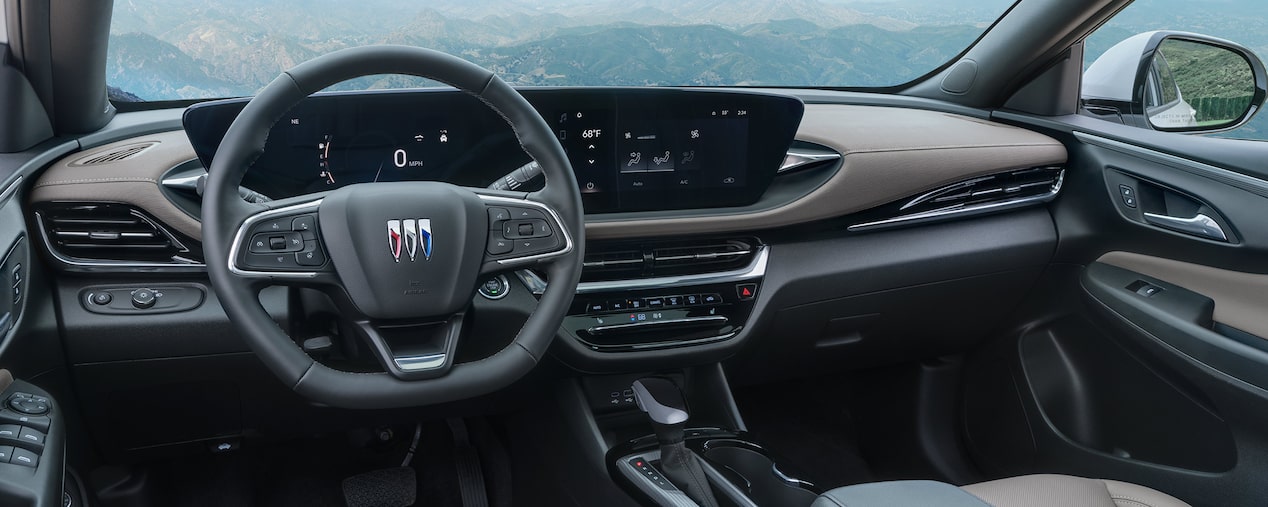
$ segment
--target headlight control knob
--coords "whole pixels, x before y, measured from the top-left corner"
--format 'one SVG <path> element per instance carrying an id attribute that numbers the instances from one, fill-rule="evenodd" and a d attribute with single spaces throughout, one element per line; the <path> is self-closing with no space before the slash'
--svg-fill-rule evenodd
<path id="1" fill-rule="evenodd" d="M 156 295 L 154 291 L 146 288 L 141 288 L 133 291 L 131 301 L 133 306 L 138 309 L 147 309 L 153 307 L 156 303 Z"/>

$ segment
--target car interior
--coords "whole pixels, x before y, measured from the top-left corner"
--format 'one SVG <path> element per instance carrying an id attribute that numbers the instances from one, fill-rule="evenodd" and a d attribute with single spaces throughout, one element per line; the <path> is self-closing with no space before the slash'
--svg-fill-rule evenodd
<path id="1" fill-rule="evenodd" d="M 1268 95 L 1268 78 L 1255 52 L 1234 42 L 1189 32 L 1155 31 L 1133 37 L 1085 68 L 1085 39 L 1131 0 L 1019 0 L 955 58 L 904 85 L 885 88 L 698 86 L 516 86 L 458 54 L 407 45 L 363 45 L 299 61 L 249 97 L 122 103 L 107 96 L 107 43 L 115 1 L 0 0 L 0 280 L 12 293 L 0 306 L 0 506 L 657 506 L 661 507 L 1056 506 L 1153 507 L 1263 505 L 1268 490 L 1268 144 L 1210 135 L 1250 122 Z M 1216 76 L 1248 90 L 1221 120 L 1204 116 L 1214 101 L 1185 88 L 1185 56 L 1205 51 L 1238 70 Z M 417 75 L 441 87 L 330 91 L 335 84 L 372 75 Z"/>

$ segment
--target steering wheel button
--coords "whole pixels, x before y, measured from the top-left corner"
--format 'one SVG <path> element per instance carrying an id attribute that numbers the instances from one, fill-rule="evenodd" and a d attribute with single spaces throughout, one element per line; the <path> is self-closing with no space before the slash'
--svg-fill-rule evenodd
<path id="1" fill-rule="evenodd" d="M 269 250 L 285 250 L 287 247 L 287 239 L 282 236 L 269 236 Z"/>
<path id="2" fill-rule="evenodd" d="M 304 215 L 293 219 L 291 225 L 291 230 L 298 232 L 312 231 L 315 230 L 315 217 L 311 215 Z"/>
<path id="3" fill-rule="evenodd" d="M 321 266 L 325 261 L 324 255 L 322 251 L 314 246 L 313 248 L 308 248 L 304 251 L 295 253 L 296 263 L 301 266 Z M 311 244 L 316 242 L 307 242 Z"/>
<path id="4" fill-rule="evenodd" d="M 512 208 L 511 211 L 513 219 L 520 220 L 525 220 L 538 219 L 543 220 L 546 218 L 545 214 L 538 210 L 529 208 Z"/>
<path id="5" fill-rule="evenodd" d="M 255 232 L 260 233 L 278 233 L 291 230 L 292 226 L 291 221 L 287 219 L 278 219 L 276 220 L 270 220 L 262 222 L 255 227 Z"/>
<path id="6" fill-rule="evenodd" d="M 518 235 L 522 237 L 530 237 L 534 235 L 535 228 L 532 223 L 518 223 L 517 228 Z"/>
<path id="7" fill-rule="evenodd" d="M 510 219 L 510 211 L 505 208 L 496 207 L 488 209 L 489 223 L 489 229 L 493 230 L 502 229 L 502 223 Z"/>
<path id="8" fill-rule="evenodd" d="M 504 238 L 499 234 L 495 233 L 490 235 L 487 245 L 487 252 L 492 255 L 500 255 L 510 253 L 515 249 L 514 240 Z"/>
<path id="9" fill-rule="evenodd" d="M 7 439 L 16 440 L 20 431 L 20 426 L 12 424 L 7 424 L 3 425 L 0 425 L 0 439 Z"/>

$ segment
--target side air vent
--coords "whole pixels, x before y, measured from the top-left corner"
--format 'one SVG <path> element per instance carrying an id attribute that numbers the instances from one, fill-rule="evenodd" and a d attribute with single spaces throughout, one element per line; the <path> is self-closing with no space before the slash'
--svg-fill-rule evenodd
<path id="1" fill-rule="evenodd" d="M 753 239 L 722 239 L 714 240 L 662 242 L 639 244 L 589 245 L 584 267 L 582 281 L 595 281 L 707 273 L 732 270 L 747 265 L 755 255 L 758 242 Z"/>
<path id="2" fill-rule="evenodd" d="M 884 228 L 1001 211 L 1048 202 L 1056 197 L 1062 186 L 1065 168 L 1057 166 L 1046 166 L 993 174 L 959 182 L 939 188 L 900 202 L 884 206 L 864 214 L 870 220 L 850 226 L 848 230 L 857 231 Z"/>
<path id="3" fill-rule="evenodd" d="M 71 165 L 82 166 L 90 166 L 117 162 L 133 158 L 139 155 L 158 143 L 150 142 L 148 143 L 140 143 L 122 146 L 103 153 L 99 153 L 88 156 L 75 161 Z"/>
<path id="4" fill-rule="evenodd" d="M 83 263 L 136 264 L 188 264 L 198 262 L 187 247 L 175 236 L 139 210 L 126 205 L 116 204 L 55 204 L 37 209 L 37 217 L 48 246 L 53 254 L 69 264 Z"/>

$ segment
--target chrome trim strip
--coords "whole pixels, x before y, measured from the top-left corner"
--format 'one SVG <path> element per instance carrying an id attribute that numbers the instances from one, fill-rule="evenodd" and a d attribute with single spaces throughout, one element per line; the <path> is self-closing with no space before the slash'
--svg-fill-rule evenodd
<path id="1" fill-rule="evenodd" d="M 228 260 L 228 268 L 233 274 L 241 276 L 287 278 L 312 278 L 317 276 L 319 272 L 257 271 L 238 267 L 237 261 L 241 246 L 244 242 L 246 233 L 257 223 L 275 216 L 313 212 L 317 211 L 323 199 L 313 201 L 265 211 L 251 216 L 240 225 L 231 244 Z"/>
<path id="2" fill-rule="evenodd" d="M 1227 242 L 1228 238 L 1219 224 L 1207 215 L 1200 213 L 1190 218 L 1184 218 L 1145 212 L 1144 217 L 1146 222 L 1157 226 L 1176 231 L 1195 235 L 1203 238 Z"/>
<path id="3" fill-rule="evenodd" d="M 920 224 L 945 220 L 968 217 L 1010 210 L 1050 202 L 1058 195 L 1063 185 L 1064 171 L 1062 171 L 1048 193 L 1038 195 L 1016 198 L 995 202 L 978 204 L 966 206 L 960 205 L 876 221 L 857 224 L 849 226 L 847 230 L 851 232 L 857 232 Z"/>
<path id="4" fill-rule="evenodd" d="M 817 163 L 841 159 L 842 155 L 835 152 L 793 148 L 786 151 L 786 156 L 776 174 L 783 174 L 801 169 Z"/>
<path id="5" fill-rule="evenodd" d="M 600 292 L 617 291 L 667 289 L 685 286 L 735 282 L 759 278 L 765 276 L 769 258 L 769 248 L 765 245 L 756 246 L 754 259 L 747 266 L 734 270 L 721 272 L 637 279 L 590 282 L 579 283 L 576 291 L 578 295 Z"/>
<path id="6" fill-rule="evenodd" d="M 594 351 L 605 352 L 617 352 L 615 353 L 634 351 L 667 349 L 693 346 L 727 340 L 738 335 L 743 329 L 738 329 L 734 331 L 719 335 L 684 341 L 665 341 L 634 344 L 604 345 L 596 344 L 578 337 L 574 337 L 578 342 Z"/>
<path id="7" fill-rule="evenodd" d="M 716 323 L 723 324 L 729 322 L 728 317 L 717 315 L 712 316 L 691 317 L 675 319 L 655 321 L 645 321 L 632 323 L 597 326 L 591 327 L 586 330 L 589 334 L 596 335 L 612 331 L 619 331 L 628 329 L 651 328 L 663 326 L 671 326 L 675 324 Z"/>
<path id="8" fill-rule="evenodd" d="M 1264 197 L 1268 197 L 1268 180 L 1258 178 L 1204 163 L 1160 152 L 1147 148 L 1075 130 L 1074 135 L 1079 141 L 1098 146 L 1130 155 L 1150 159 L 1156 162 L 1163 163 L 1192 174 L 1210 178 Z"/>
<path id="9" fill-rule="evenodd" d="M 444 365 L 447 357 L 446 353 L 431 354 L 411 356 L 394 356 L 393 361 L 399 369 L 405 372 L 413 372 L 434 369 L 438 368 Z"/>
<path id="10" fill-rule="evenodd" d="M 17 192 L 23 180 L 23 176 L 18 176 L 15 180 L 8 185 L 0 194 L 0 204 L 3 204 L 6 200 Z"/>
<path id="11" fill-rule="evenodd" d="M 554 221 L 560 228 L 560 232 L 565 240 L 565 245 L 562 250 L 520 257 L 500 259 L 496 260 L 497 264 L 507 267 L 511 267 L 529 264 L 566 255 L 574 251 L 574 243 L 565 223 L 559 216 L 553 208 L 542 203 L 526 199 L 519 199 L 481 194 L 476 195 L 487 203 L 499 203 L 510 206 L 527 206 L 537 208 L 549 214 Z"/>

